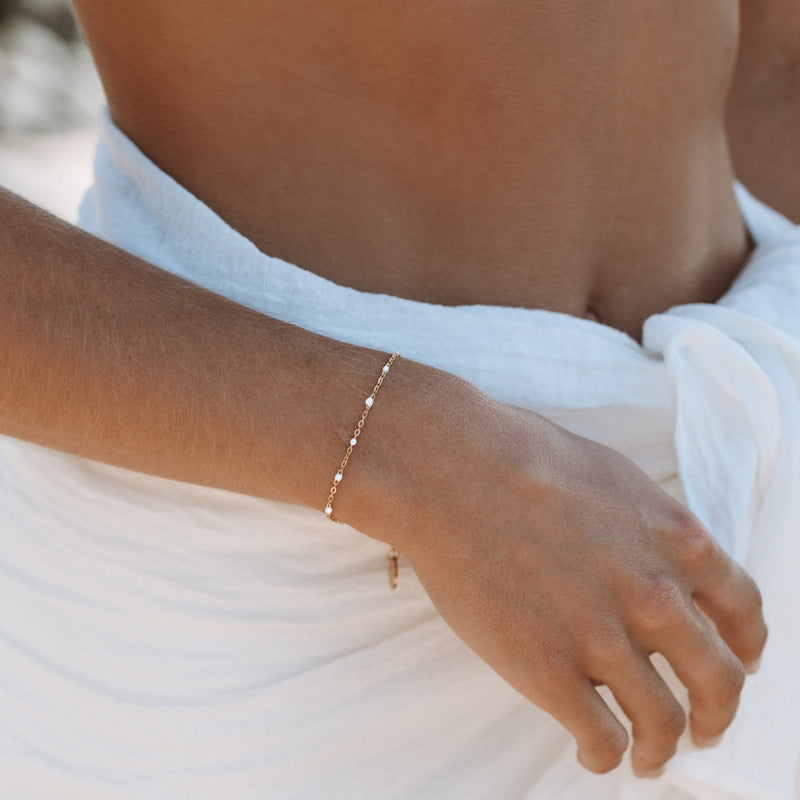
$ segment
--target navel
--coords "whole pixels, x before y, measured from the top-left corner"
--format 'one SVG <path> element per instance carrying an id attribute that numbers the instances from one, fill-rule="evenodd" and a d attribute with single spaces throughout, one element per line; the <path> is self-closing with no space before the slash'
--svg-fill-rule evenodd
<path id="1" fill-rule="evenodd" d="M 594 306 L 587 306 L 584 314 L 584 318 L 594 321 L 599 323 L 602 322 L 601 318 L 599 314 Z"/>

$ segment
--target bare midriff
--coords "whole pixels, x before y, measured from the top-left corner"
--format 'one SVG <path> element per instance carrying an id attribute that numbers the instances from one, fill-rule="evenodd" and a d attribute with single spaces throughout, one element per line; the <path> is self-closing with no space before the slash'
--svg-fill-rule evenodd
<path id="1" fill-rule="evenodd" d="M 723 114 L 739 41 L 737 3 L 726 0 L 683 3 L 630 0 L 489 0 L 485 2 L 392 0 L 237 0 L 211 4 L 174 0 L 139 0 L 135 3 L 77 0 L 77 9 L 100 70 L 113 118 L 147 155 L 262 250 L 344 285 L 439 304 L 486 304 L 540 308 L 597 319 L 639 338 L 644 319 L 677 303 L 715 301 L 724 293 L 748 256 L 748 239 L 733 193 Z"/>

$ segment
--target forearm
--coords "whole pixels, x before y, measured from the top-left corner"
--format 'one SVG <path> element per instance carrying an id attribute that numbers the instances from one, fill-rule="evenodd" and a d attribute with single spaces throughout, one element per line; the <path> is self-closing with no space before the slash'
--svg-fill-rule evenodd
<path id="1" fill-rule="evenodd" d="M 386 354 L 337 342 L 269 318 L 173 276 L 52 217 L 6 192 L 0 194 L 0 433 L 150 474 L 322 508 L 332 476 Z M 434 371 L 407 362 L 391 376 L 398 389 L 409 395 L 416 380 Z"/>

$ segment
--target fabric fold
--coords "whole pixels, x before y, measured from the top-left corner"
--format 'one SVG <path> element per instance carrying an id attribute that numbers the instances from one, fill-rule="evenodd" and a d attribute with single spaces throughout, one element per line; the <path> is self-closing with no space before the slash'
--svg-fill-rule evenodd
<path id="1" fill-rule="evenodd" d="M 743 273 L 719 303 L 679 306 L 646 320 L 642 344 L 600 323 L 546 311 L 481 305 L 446 307 L 352 290 L 263 253 L 147 159 L 105 115 L 96 160 L 96 182 L 81 207 L 84 228 L 182 277 L 269 315 L 343 341 L 396 352 L 462 376 L 499 400 L 532 410 L 624 453 L 699 516 L 722 546 L 753 574 L 763 591 L 771 638 L 760 673 L 748 681 L 737 720 L 718 749 L 698 751 L 685 742 L 659 782 L 637 781 L 627 765 L 604 777 L 590 775 L 576 765 L 572 740 L 557 724 L 510 689 L 448 629 L 404 561 L 402 589 L 386 592 L 384 547 L 345 527 L 332 533 L 322 513 L 133 473 L 0 437 L 0 718 L 0 795 L 24 798 L 312 798 L 496 798 L 620 800 L 796 800 L 800 742 L 800 696 L 797 692 L 800 540 L 800 231 L 737 186 L 741 210 L 758 245 Z"/>

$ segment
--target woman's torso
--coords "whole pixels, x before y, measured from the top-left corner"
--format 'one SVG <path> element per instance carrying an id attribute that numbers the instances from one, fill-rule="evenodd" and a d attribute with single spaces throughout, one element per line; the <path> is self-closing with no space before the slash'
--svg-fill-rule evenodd
<path id="1" fill-rule="evenodd" d="M 383 2 L 236 2 L 198 6 L 182 0 L 120 4 L 81 0 L 75 4 L 98 63 L 114 118 L 148 156 L 263 250 L 347 286 L 447 305 L 480 303 L 544 308 L 580 316 L 593 315 L 638 337 L 644 318 L 679 302 L 717 300 L 740 268 L 748 251 L 734 195 L 722 114 L 737 50 L 738 5 L 725 0 L 695 4 L 647 3 L 623 0 L 480 4 Z"/>

